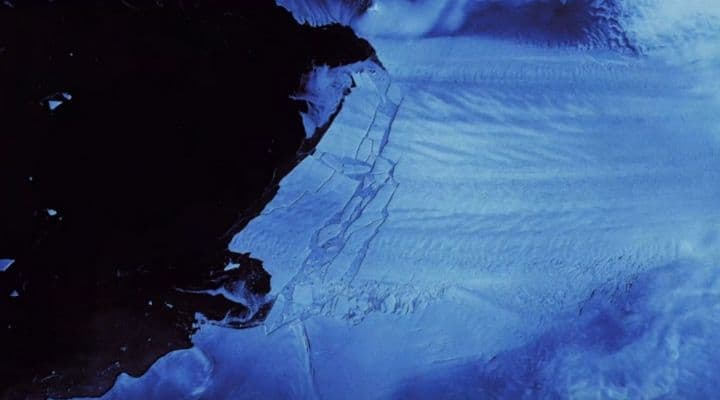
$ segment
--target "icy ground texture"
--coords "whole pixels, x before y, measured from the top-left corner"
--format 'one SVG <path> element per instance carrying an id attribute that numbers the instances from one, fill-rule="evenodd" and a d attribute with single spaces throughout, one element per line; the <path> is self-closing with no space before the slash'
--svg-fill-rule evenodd
<path id="1" fill-rule="evenodd" d="M 699 88 L 701 74 L 661 62 L 602 53 L 540 50 L 472 39 L 456 38 L 373 42 L 390 74 L 366 64 L 354 77 L 356 85 L 316 152 L 286 177 L 275 200 L 233 240 L 232 249 L 258 256 L 272 275 L 277 302 L 263 328 L 236 331 L 205 325 L 194 339 L 197 348 L 168 355 L 139 380 L 123 376 L 107 398 L 129 398 L 147 392 L 154 398 L 498 398 L 641 398 L 710 396 L 714 391 L 720 334 L 720 186 L 718 102 Z"/>
<path id="2" fill-rule="evenodd" d="M 282 181 L 280 191 L 263 212 L 232 240 L 231 249 L 261 259 L 271 275 L 276 302 L 263 327 L 237 331 L 204 324 L 194 338 L 195 349 L 170 353 L 141 378 L 122 376 L 105 398 L 205 399 L 312 398 L 330 399 L 547 398 L 712 398 L 717 396 L 720 325 L 720 103 L 718 96 L 719 50 L 706 41 L 656 51 L 644 58 L 613 51 L 534 46 L 470 36 L 371 39 L 387 72 L 369 62 L 352 67 L 355 86 L 316 150 Z M 314 87 L 340 87 L 348 80 L 325 70 Z"/>
<path id="3" fill-rule="evenodd" d="M 325 65 L 319 66 L 303 76 L 301 91 L 290 97 L 305 102 L 307 106 L 307 111 L 301 113 L 305 131 L 308 138 L 312 137 L 331 120 L 332 116 L 336 114 L 343 101 L 344 96 L 350 93 L 350 89 L 352 85 L 352 72 L 362 70 L 366 63 L 363 62 L 332 68 Z"/>
<path id="4" fill-rule="evenodd" d="M 587 48 L 611 48 L 645 52 L 659 49 L 720 40 L 720 4 L 715 0 L 277 0 L 277 3 L 290 10 L 299 22 L 320 25 L 339 23 L 352 26 L 359 34 L 370 38 L 387 37 L 411 38 L 453 35 L 469 35 L 509 38 L 544 46 L 571 46 Z"/>

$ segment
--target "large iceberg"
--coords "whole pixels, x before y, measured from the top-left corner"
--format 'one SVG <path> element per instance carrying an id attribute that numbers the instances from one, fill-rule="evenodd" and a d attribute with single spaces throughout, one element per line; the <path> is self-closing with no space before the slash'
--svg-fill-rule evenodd
<path id="1" fill-rule="evenodd" d="M 305 118 L 309 130 L 323 124 L 335 108 L 325 105 L 317 93 L 327 93 L 335 104 L 350 90 L 316 150 L 283 180 L 279 191 L 263 212 L 234 237 L 229 249 L 261 259 L 272 278 L 273 309 L 261 327 L 239 331 L 205 324 L 194 337 L 195 348 L 169 354 L 141 378 L 121 377 L 105 398 L 234 399 L 279 398 L 366 399 L 417 398 L 713 398 L 720 331 L 720 122 L 718 22 L 720 7 L 715 1 L 468 1 L 409 1 L 343 2 L 282 0 L 299 21 L 320 24 L 338 22 L 350 25 L 376 48 L 377 60 L 331 69 L 320 67 L 301 97 L 313 102 Z M 577 22 L 577 35 L 562 40 L 563 30 L 551 24 L 526 25 L 551 9 L 576 14 L 547 17 Z M 516 28 L 472 24 L 487 21 L 489 12 Z"/>

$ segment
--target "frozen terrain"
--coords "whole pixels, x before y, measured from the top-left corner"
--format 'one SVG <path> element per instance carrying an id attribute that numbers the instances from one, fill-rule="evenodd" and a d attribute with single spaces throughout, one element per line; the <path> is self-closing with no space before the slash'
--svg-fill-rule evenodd
<path id="1" fill-rule="evenodd" d="M 194 338 L 195 348 L 168 354 L 141 378 L 122 376 L 105 398 L 209 399 L 306 398 L 336 399 L 445 398 L 710 398 L 717 395 L 720 325 L 720 49 L 716 22 L 720 7 L 713 1 L 642 2 L 614 13 L 622 41 L 604 28 L 566 43 L 535 29 L 520 30 L 525 40 L 510 40 L 504 35 L 467 33 L 468 7 L 484 2 L 445 1 L 440 13 L 427 2 L 378 2 L 363 14 L 359 6 L 327 2 L 282 2 L 302 21 L 325 23 L 336 20 L 350 24 L 371 40 L 382 66 L 372 61 L 332 70 L 322 69 L 309 80 L 309 93 L 298 95 L 315 104 L 304 118 L 308 129 L 321 125 L 331 112 L 320 93 L 336 105 L 342 88 L 355 84 L 316 150 L 282 181 L 280 191 L 262 213 L 234 238 L 229 248 L 262 260 L 272 279 L 273 309 L 262 327 L 240 331 L 204 324 Z M 397 12 L 413 22 L 398 32 L 391 21 Z M 533 2 L 507 1 L 508 9 Z M 323 13 L 306 14 L 320 3 Z"/>

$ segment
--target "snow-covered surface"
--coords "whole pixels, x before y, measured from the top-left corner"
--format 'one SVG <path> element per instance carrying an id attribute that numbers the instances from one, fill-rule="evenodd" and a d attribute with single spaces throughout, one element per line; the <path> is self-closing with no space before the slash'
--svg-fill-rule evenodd
<path id="1" fill-rule="evenodd" d="M 195 348 L 166 355 L 142 378 L 121 377 L 105 398 L 210 399 L 309 398 L 335 399 L 444 398 L 705 398 L 715 397 L 720 334 L 720 104 L 717 90 L 720 57 L 709 41 L 686 42 L 639 57 L 603 48 L 543 47 L 470 35 L 459 37 L 370 37 L 386 70 L 368 62 L 337 74 L 351 73 L 356 84 L 318 148 L 282 181 L 280 191 L 259 216 L 234 238 L 229 248 L 260 258 L 271 275 L 276 303 L 263 327 L 237 331 L 204 324 L 194 338 Z M 651 15 L 667 19 L 679 15 L 663 5 Z M 695 2 L 710 9 L 704 16 L 720 15 L 714 2 Z"/>
<path id="2" fill-rule="evenodd" d="M 315 135 L 319 129 L 323 128 L 337 111 L 345 95 L 349 93 L 352 83 L 351 73 L 362 69 L 365 63 L 356 63 L 348 65 L 332 68 L 325 65 L 318 66 L 303 77 L 301 91 L 292 96 L 293 99 L 304 101 L 307 106 L 307 111 L 301 114 L 307 138 Z"/>
<path id="3" fill-rule="evenodd" d="M 367 4 L 371 0 L 276 0 L 276 3 L 292 12 L 298 22 L 303 23 L 307 23 L 314 26 L 328 25 L 334 23 L 349 25 L 356 17 L 362 13 Z"/>
<path id="4" fill-rule="evenodd" d="M 467 35 L 491 37 L 501 36 L 545 46 L 577 46 L 586 48 L 629 47 L 636 51 L 649 52 L 670 48 L 676 49 L 706 43 L 716 48 L 720 37 L 720 4 L 715 0 L 277 0 L 278 4 L 289 10 L 299 22 L 318 26 L 336 23 L 352 26 L 358 34 L 373 39 L 380 37 L 409 38 Z"/>

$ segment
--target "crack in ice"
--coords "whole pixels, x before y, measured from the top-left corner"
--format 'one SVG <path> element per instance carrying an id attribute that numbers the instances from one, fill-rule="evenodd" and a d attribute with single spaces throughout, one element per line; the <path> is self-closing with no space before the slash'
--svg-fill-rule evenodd
<path id="1" fill-rule="evenodd" d="M 267 324 L 269 332 L 296 320 L 319 314 L 326 304 L 332 302 L 333 297 L 349 288 L 360 270 L 370 246 L 389 216 L 388 208 L 399 184 L 396 180 L 394 174 L 398 161 L 385 156 L 384 151 L 388 143 L 393 124 L 403 99 L 394 104 L 389 98 L 390 81 L 384 70 L 381 75 L 371 77 L 378 90 L 380 101 L 375 107 L 371 121 L 355 149 L 355 157 L 341 157 L 329 152 L 318 152 L 313 157 L 332 170 L 330 177 L 323 181 L 318 190 L 328 184 L 337 173 L 358 182 L 352 194 L 342 207 L 321 226 L 313 232 L 308 248 L 308 253 L 303 260 L 299 270 L 277 296 L 288 300 L 281 311 L 276 309 L 273 313 L 281 313 L 279 322 L 270 317 Z M 344 264 L 339 258 L 347 248 L 348 242 L 359 236 L 360 246 L 354 249 L 353 258 Z M 324 287 L 335 288 L 324 293 L 305 293 L 303 288 Z M 360 155 L 365 143 L 374 143 L 365 155 Z M 369 210 L 370 205 L 378 202 L 379 210 Z M 386 117 L 378 119 L 379 114 Z"/>

